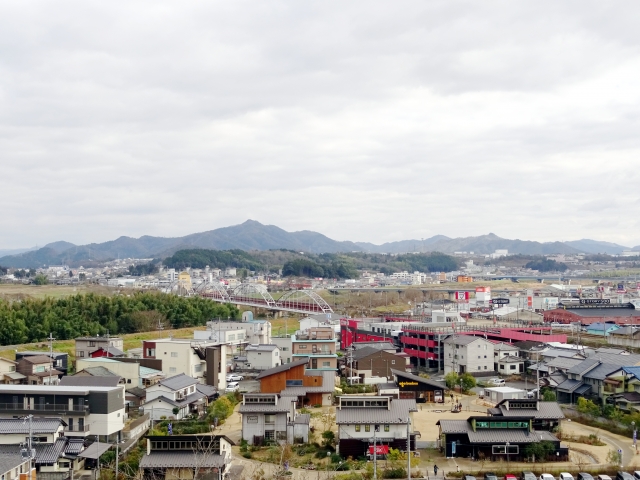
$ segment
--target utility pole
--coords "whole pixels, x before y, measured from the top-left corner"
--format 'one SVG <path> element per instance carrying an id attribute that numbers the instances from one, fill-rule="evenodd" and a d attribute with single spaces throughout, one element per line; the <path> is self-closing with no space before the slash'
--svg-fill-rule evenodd
<path id="1" fill-rule="evenodd" d="M 411 419 L 409 416 L 407 419 L 407 480 L 411 480 L 411 456 L 410 439 L 410 435 Z"/>
<path id="2" fill-rule="evenodd" d="M 373 439 L 374 437 L 373 450 L 373 466 L 374 470 L 373 475 L 373 480 L 377 480 L 377 454 L 376 435 L 376 431 L 378 427 L 377 425 L 374 425 L 374 434 Z"/>
<path id="3" fill-rule="evenodd" d="M 118 478 L 119 460 L 119 443 L 117 438 L 116 441 L 116 449 L 115 468 L 115 480 L 119 479 Z"/>

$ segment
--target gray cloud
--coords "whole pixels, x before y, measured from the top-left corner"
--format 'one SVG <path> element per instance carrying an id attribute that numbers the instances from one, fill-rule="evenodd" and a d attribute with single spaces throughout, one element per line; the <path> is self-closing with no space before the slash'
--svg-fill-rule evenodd
<path id="1" fill-rule="evenodd" d="M 539 2 L 534 4 L 459 2 L 109 2 L 11 2 L 0 4 L 0 141 L 3 225 L 0 246 L 7 249 L 62 239 L 78 243 L 109 240 L 122 234 L 175 236 L 237 223 L 251 218 L 291 230 L 314 229 L 335 238 L 379 242 L 435 235 L 466 236 L 493 232 L 505 237 L 538 240 L 567 240 L 585 237 L 640 245 L 638 183 L 640 37 L 635 23 L 640 7 L 592 2 Z"/>

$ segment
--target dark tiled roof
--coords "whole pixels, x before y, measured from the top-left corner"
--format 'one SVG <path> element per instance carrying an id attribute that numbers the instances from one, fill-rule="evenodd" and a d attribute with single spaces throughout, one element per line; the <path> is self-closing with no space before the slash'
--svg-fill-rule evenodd
<path id="1" fill-rule="evenodd" d="M 160 381 L 159 384 L 167 387 L 172 390 L 180 390 L 199 382 L 197 380 L 191 377 L 184 374 L 179 374 L 172 377 L 167 378 Z"/>
<path id="2" fill-rule="evenodd" d="M 287 371 L 294 367 L 307 364 L 309 360 L 305 359 L 294 361 L 290 363 L 285 364 L 266 370 L 262 371 L 255 379 L 260 379 L 279 373 Z"/>
<path id="3" fill-rule="evenodd" d="M 177 401 L 169 398 L 165 396 L 161 396 L 157 397 L 151 400 L 146 403 L 151 403 L 157 400 L 161 400 L 170 404 L 174 406 L 181 407 L 188 405 L 192 403 L 205 397 L 205 395 L 197 391 L 196 392 L 187 396 L 181 401 Z"/>
<path id="4" fill-rule="evenodd" d="M 222 467 L 225 463 L 225 457 L 216 454 L 208 453 L 203 453 L 180 451 L 153 451 L 151 454 L 142 456 L 139 464 L 140 468 L 191 468 L 195 465 L 202 468 Z"/>
<path id="5" fill-rule="evenodd" d="M 213 386 L 209 385 L 203 384 L 198 383 L 196 386 L 196 390 L 202 394 L 208 397 L 211 397 L 217 393 L 217 388 Z"/>
<path id="6" fill-rule="evenodd" d="M 519 403 L 531 403 L 531 400 L 506 399 L 497 404 L 496 407 L 500 409 L 500 415 L 506 417 L 525 416 L 540 419 L 563 419 L 565 417 L 558 403 L 556 402 L 538 402 L 538 409 L 529 409 L 511 408 L 511 405 L 516 405 Z M 507 402 L 510 406 L 509 410 L 506 409 Z"/>
<path id="7" fill-rule="evenodd" d="M 33 434 L 52 434 L 58 431 L 61 425 L 66 426 L 66 423 L 60 418 L 54 418 L 34 417 L 32 420 L 32 430 Z M 18 418 L 6 418 L 4 419 L 0 419 L 0 434 L 29 434 L 29 422 Z"/>
<path id="8" fill-rule="evenodd" d="M 41 355 L 35 355 L 33 356 L 27 356 L 23 357 L 20 361 L 23 361 L 28 363 L 37 364 L 50 364 L 52 360 L 49 356 Z"/>
<path id="9" fill-rule="evenodd" d="M 403 399 L 401 400 L 393 399 L 390 404 L 390 408 L 370 407 L 345 407 L 336 409 L 336 424 L 369 424 L 373 423 L 390 424 L 398 424 L 405 423 L 409 413 L 417 411 L 416 402 L 412 399 Z"/>
<path id="10" fill-rule="evenodd" d="M 484 338 L 470 335 L 453 335 L 442 342 L 442 343 L 467 345 L 472 343 L 480 339 L 487 341 Z"/>
<path id="11" fill-rule="evenodd" d="M 116 376 L 116 374 L 107 368 L 103 366 L 96 366 L 92 367 L 87 367 L 80 371 L 85 372 L 91 375 L 92 376 Z"/>
<path id="12" fill-rule="evenodd" d="M 12 445 L 10 450 L 3 448 L 0 452 L 0 472 L 7 472 L 16 468 L 22 464 L 26 462 L 21 456 L 19 448 L 14 445 Z"/>
<path id="13" fill-rule="evenodd" d="M 281 391 L 280 395 L 283 397 L 295 397 L 305 395 L 308 393 L 329 393 L 334 392 L 335 388 L 333 387 L 289 387 Z"/>
<path id="14" fill-rule="evenodd" d="M 146 396 L 146 390 L 139 387 L 134 387 L 127 389 L 126 392 L 139 398 L 145 398 Z"/>
<path id="15" fill-rule="evenodd" d="M 70 455 L 77 456 L 84 448 L 84 440 L 80 439 L 70 438 L 65 449 L 65 455 Z"/>
<path id="16" fill-rule="evenodd" d="M 47 445 L 43 450 L 36 455 L 35 463 L 38 465 L 50 465 L 56 463 L 58 459 L 61 455 L 65 449 L 67 442 L 67 437 L 60 437 L 52 444 Z"/>
<path id="17" fill-rule="evenodd" d="M 442 384 L 433 380 L 428 379 L 399 370 L 391 369 L 391 371 L 396 377 L 401 376 L 405 378 L 419 382 L 443 390 L 447 388 L 442 382 Z"/>
<path id="18" fill-rule="evenodd" d="M 277 405 L 254 403 L 247 404 L 239 406 L 239 413 L 286 413 L 290 411 L 290 407 L 286 399 L 282 399 Z"/>
<path id="19" fill-rule="evenodd" d="M 364 358 L 368 357 L 370 355 L 383 351 L 383 350 L 375 348 L 371 346 L 368 346 L 361 348 L 354 351 L 352 355 L 354 361 Z"/>
<path id="20" fill-rule="evenodd" d="M 469 422 L 466 420 L 456 420 L 442 419 L 435 423 L 441 427 L 442 433 L 448 434 L 461 433 L 467 433 L 471 428 Z"/>

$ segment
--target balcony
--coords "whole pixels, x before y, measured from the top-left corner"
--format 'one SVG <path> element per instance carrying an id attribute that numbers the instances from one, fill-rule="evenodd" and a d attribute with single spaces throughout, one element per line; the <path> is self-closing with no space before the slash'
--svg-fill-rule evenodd
<path id="1" fill-rule="evenodd" d="M 32 405 L 25 405 L 22 403 L 0 403 L 0 412 L 44 412 L 67 413 L 73 413 L 86 414 L 90 413 L 89 405 L 74 405 L 70 406 L 69 404 L 42 404 L 36 403 Z"/>
<path id="2" fill-rule="evenodd" d="M 79 425 L 75 424 L 77 425 L 68 426 L 64 428 L 65 436 L 74 437 L 82 437 L 86 436 L 90 434 L 90 429 L 89 425 Z"/>

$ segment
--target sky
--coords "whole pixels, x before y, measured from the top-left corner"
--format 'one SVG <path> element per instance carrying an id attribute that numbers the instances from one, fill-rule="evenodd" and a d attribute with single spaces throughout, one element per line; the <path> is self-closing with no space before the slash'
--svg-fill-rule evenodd
<path id="1" fill-rule="evenodd" d="M 1 248 L 23 248 L 63 240 L 79 244 L 146 235 L 174 237 L 255 220 L 291 231 L 315 230 L 337 240 L 384 242 L 443 234 L 454 238 L 493 233 L 505 238 L 548 241 L 590 238 L 632 246 L 640 244 L 640 28 L 640 4 L 590 1 L 490 2 L 422 1 L 162 1 L 58 2 L 11 0 L 0 2 L 0 174 Z"/>

